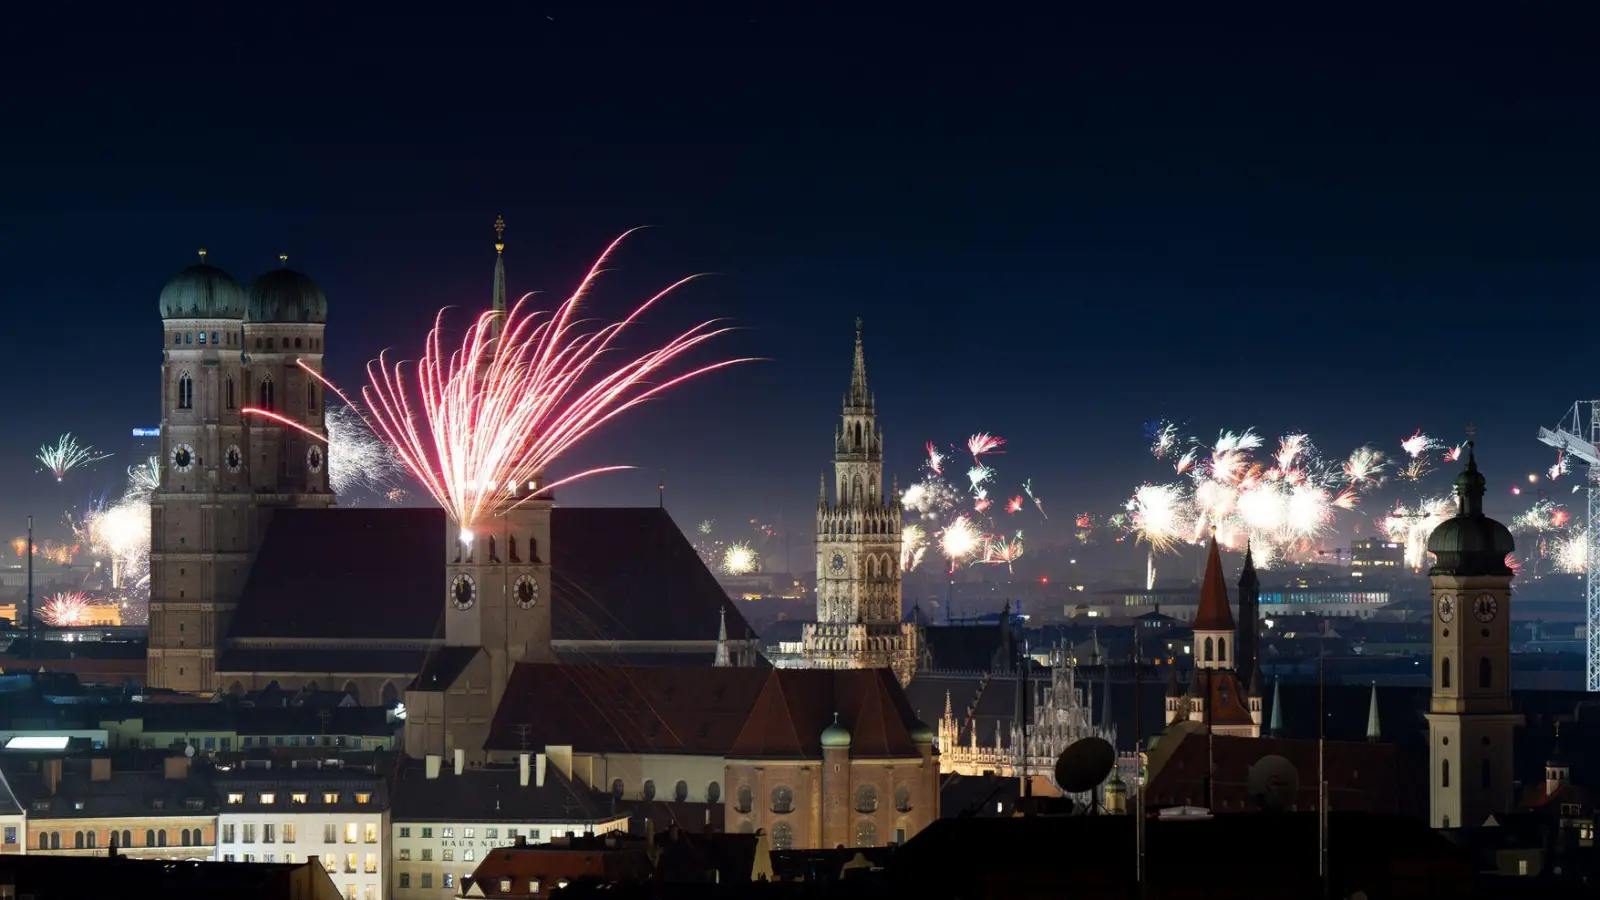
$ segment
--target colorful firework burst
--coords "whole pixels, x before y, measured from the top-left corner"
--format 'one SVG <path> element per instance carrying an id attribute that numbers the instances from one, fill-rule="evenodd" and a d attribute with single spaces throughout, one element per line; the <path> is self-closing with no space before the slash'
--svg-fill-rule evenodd
<path id="1" fill-rule="evenodd" d="M 74 469 L 87 466 L 110 457 L 110 453 L 100 453 L 91 446 L 81 446 L 70 432 L 61 436 L 55 444 L 41 446 L 36 457 L 45 467 L 39 471 L 50 471 L 58 482 L 62 481 L 68 472 Z"/>
<path id="2" fill-rule="evenodd" d="M 86 593 L 75 591 L 56 593 L 46 598 L 39 611 L 39 618 L 52 627 L 70 627 L 88 624 L 92 605 L 91 598 Z"/>
<path id="3" fill-rule="evenodd" d="M 759 564 L 759 557 L 750 544 L 744 541 L 737 541 L 727 547 L 721 561 L 721 569 L 725 574 L 735 576 L 750 574 L 758 570 Z"/>
<path id="4" fill-rule="evenodd" d="M 748 360 L 726 360 L 671 374 L 693 349 L 732 330 L 714 321 L 702 323 L 643 355 L 608 365 L 619 338 L 661 299 L 692 278 L 681 279 L 659 292 L 621 320 L 587 333 L 577 312 L 625 234 L 607 247 L 567 299 L 551 313 L 529 311 L 527 295 L 507 313 L 485 312 L 469 328 L 459 348 L 447 353 L 443 345 L 443 310 L 425 341 L 423 356 L 408 375 L 405 362 L 391 364 L 385 354 L 370 364 L 358 414 L 388 443 L 407 470 L 466 533 L 483 516 L 497 514 L 578 479 L 628 466 L 597 467 L 547 483 L 545 471 L 573 446 L 616 417 L 692 378 Z M 320 438 L 316 433 L 269 410 L 247 409 L 245 413 L 274 419 Z M 302 363 L 302 368 L 350 403 L 336 386 Z"/>

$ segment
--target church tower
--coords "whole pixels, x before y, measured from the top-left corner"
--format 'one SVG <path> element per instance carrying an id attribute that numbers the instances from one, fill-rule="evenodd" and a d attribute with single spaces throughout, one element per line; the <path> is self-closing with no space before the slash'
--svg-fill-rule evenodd
<path id="1" fill-rule="evenodd" d="M 1247 681 L 1248 686 L 1254 696 L 1259 696 L 1260 685 L 1256 683 L 1259 672 L 1260 607 L 1260 583 L 1249 544 L 1247 542 L 1242 570 L 1238 580 L 1239 600 L 1239 629 L 1236 648 L 1237 670 Z"/>
<path id="2" fill-rule="evenodd" d="M 410 756 L 449 755 L 461 749 L 472 762 L 481 761 L 488 730 L 517 662 L 557 662 L 551 647 L 551 498 L 538 479 L 515 489 L 502 510 L 487 514 L 465 527 L 451 520 L 446 522 L 444 583 L 440 585 L 446 645 L 431 656 L 404 699 L 407 708 L 406 751 Z M 507 310 L 504 263 L 503 219 L 497 219 L 491 335 L 499 336 Z"/>
<path id="3" fill-rule="evenodd" d="M 883 437 L 876 424 L 875 399 L 867 387 L 860 322 L 858 318 L 851 380 L 835 435 L 834 492 L 830 503 L 825 475 L 820 485 L 817 512 L 817 622 L 806 627 L 802 644 L 808 668 L 892 667 L 902 683 L 909 682 L 916 661 L 917 635 L 915 624 L 902 622 L 900 564 L 902 513 L 897 484 L 883 483 Z"/>
<path id="4" fill-rule="evenodd" d="M 1194 668 L 1188 689 L 1179 692 L 1175 680 L 1169 688 L 1166 707 L 1168 725 L 1184 719 L 1203 723 L 1213 732 L 1232 736 L 1259 737 L 1262 729 L 1262 700 L 1245 689 L 1237 669 L 1237 646 L 1235 623 L 1222 570 L 1219 547 L 1213 527 L 1206 566 L 1200 589 L 1200 599 L 1192 625 L 1192 653 Z"/>
<path id="5" fill-rule="evenodd" d="M 1515 545 L 1507 527 L 1483 514 L 1485 480 L 1476 466 L 1473 442 L 1468 441 L 1466 466 L 1454 484 L 1459 513 L 1433 530 L 1426 547 L 1436 560 L 1429 573 L 1433 605 L 1433 684 L 1428 719 L 1430 748 L 1430 823 L 1437 828 L 1479 827 L 1492 815 L 1513 810 L 1513 730 L 1523 719 L 1513 711 L 1510 693 L 1510 610 L 1512 571 L 1506 562 Z"/>
<path id="6" fill-rule="evenodd" d="M 252 544 L 250 484 L 243 465 L 250 432 L 240 410 L 246 405 L 243 356 L 246 293 L 229 274 L 206 263 L 206 251 L 200 250 L 201 262 L 178 273 L 160 294 L 164 346 L 161 372 L 160 481 L 151 498 L 149 637 L 147 684 L 190 693 L 211 691 L 218 644 L 248 572 Z"/>

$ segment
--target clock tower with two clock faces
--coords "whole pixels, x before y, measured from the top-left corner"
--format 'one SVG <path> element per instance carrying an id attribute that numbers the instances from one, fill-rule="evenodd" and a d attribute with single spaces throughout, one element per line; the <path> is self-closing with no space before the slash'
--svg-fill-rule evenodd
<path id="1" fill-rule="evenodd" d="M 1513 731 L 1523 720 L 1513 710 L 1510 691 L 1510 611 L 1512 572 L 1506 560 L 1515 547 L 1508 528 L 1483 514 L 1484 480 L 1476 465 L 1473 446 L 1469 441 L 1466 467 L 1455 481 L 1458 514 L 1435 528 L 1427 543 L 1435 562 L 1431 569 L 1433 669 L 1429 722 L 1430 758 L 1430 824 L 1437 828 L 1476 828 L 1490 817 L 1514 809 L 1512 751 Z"/>

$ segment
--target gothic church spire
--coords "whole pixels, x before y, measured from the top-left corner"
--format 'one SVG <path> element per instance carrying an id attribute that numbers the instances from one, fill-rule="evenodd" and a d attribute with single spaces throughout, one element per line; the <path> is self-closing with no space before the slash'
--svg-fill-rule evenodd
<path id="1" fill-rule="evenodd" d="M 850 389 L 846 405 L 850 407 L 871 409 L 874 400 L 867 387 L 862 334 L 862 319 L 858 317 L 856 321 L 856 331 L 853 366 Z"/>

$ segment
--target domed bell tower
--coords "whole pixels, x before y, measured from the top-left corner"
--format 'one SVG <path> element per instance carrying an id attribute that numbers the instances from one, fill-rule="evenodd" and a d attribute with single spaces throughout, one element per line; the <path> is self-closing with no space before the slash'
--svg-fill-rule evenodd
<path id="1" fill-rule="evenodd" d="M 1522 717 L 1514 713 L 1510 693 L 1510 612 L 1512 571 L 1506 562 L 1515 547 L 1507 527 L 1483 514 L 1485 480 L 1477 468 L 1473 442 L 1468 441 L 1466 467 L 1454 482 L 1459 514 L 1434 528 L 1427 545 L 1436 560 L 1429 573 L 1433 607 L 1433 683 L 1428 720 L 1430 748 L 1430 823 L 1437 828 L 1478 828 L 1492 815 L 1513 810 L 1513 729 L 1522 724 Z"/>
<path id="2" fill-rule="evenodd" d="M 246 306 L 245 292 L 228 273 L 207 263 L 207 252 L 200 250 L 201 261 L 177 274 L 159 295 L 163 332 L 160 434 L 160 482 L 151 499 L 149 639 L 146 680 L 151 686 L 189 692 L 212 691 L 216 652 L 248 570 L 249 553 L 253 550 L 248 522 L 249 491 L 236 463 L 248 443 L 248 430 L 241 414 L 243 403 L 242 323 Z"/>
<path id="3" fill-rule="evenodd" d="M 252 487 L 266 515 L 273 506 L 330 506 L 334 497 L 329 489 L 324 387 L 307 369 L 322 374 L 327 301 L 323 292 L 311 278 L 286 266 L 288 255 L 279 255 L 281 267 L 260 276 L 251 286 L 244 329 L 248 370 L 246 405 L 273 415 L 250 415 L 253 454 L 245 461 Z M 285 424 L 272 416 L 282 417 L 298 424 L 298 428 Z"/>

